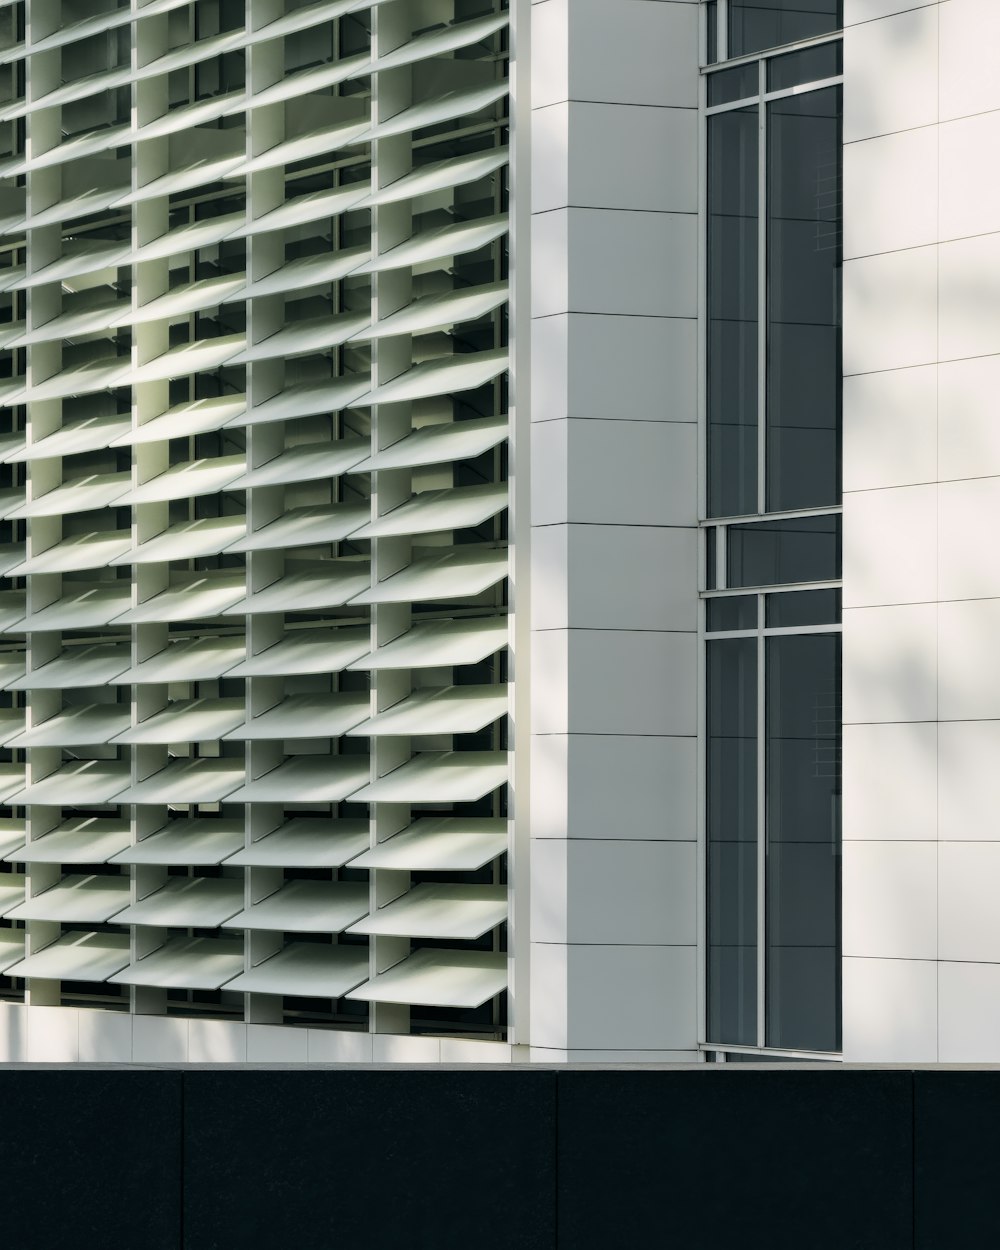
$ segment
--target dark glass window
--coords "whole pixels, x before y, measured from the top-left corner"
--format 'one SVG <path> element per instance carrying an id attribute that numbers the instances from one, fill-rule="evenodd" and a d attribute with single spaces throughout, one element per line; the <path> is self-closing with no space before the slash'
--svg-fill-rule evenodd
<path id="1" fill-rule="evenodd" d="M 774 91 L 837 76 L 842 73 L 842 41 L 829 43 L 774 58 L 768 62 L 768 89 Z"/>
<path id="2" fill-rule="evenodd" d="M 839 30 L 843 24 L 843 0 L 729 0 L 729 56 L 733 58 L 804 39 L 813 38 Z"/>
<path id="3" fill-rule="evenodd" d="M 716 115 L 708 118 L 708 513 L 712 516 L 757 513 L 758 305 L 758 109 L 754 107 Z"/>
<path id="4" fill-rule="evenodd" d="M 767 511 L 776 511 L 838 503 L 840 491 L 841 325 L 841 87 L 834 87 L 774 101 L 768 105 L 768 264 L 767 443 Z"/>
<path id="5" fill-rule="evenodd" d="M 840 831 L 841 761 L 840 634 L 771 637 L 766 640 L 766 935 L 767 1045 L 789 1049 L 838 1050 L 840 1046 Z"/>
<path id="6" fill-rule="evenodd" d="M 757 596 L 748 596 L 727 596 L 708 600 L 706 628 L 711 632 L 757 629 Z"/>
<path id="7" fill-rule="evenodd" d="M 706 590 L 712 590 L 717 588 L 717 551 L 718 545 L 716 528 L 709 528 L 705 531 L 706 575 Z"/>
<path id="8" fill-rule="evenodd" d="M 709 0 L 707 7 L 707 35 L 706 64 L 715 64 L 718 58 L 718 11 L 717 0 Z"/>
<path id="9" fill-rule="evenodd" d="M 731 1044 L 756 1045 L 757 933 L 757 639 L 720 640 L 708 644 L 708 751 L 707 774 L 708 885 L 708 1024 L 711 1040 Z"/>
<path id="10" fill-rule="evenodd" d="M 709 106 L 721 105 L 758 95 L 760 87 L 759 65 L 755 62 L 714 73 L 708 77 L 708 87 L 707 102 Z"/>
<path id="11" fill-rule="evenodd" d="M 841 525 L 839 515 L 825 515 L 735 525 L 728 527 L 727 585 L 732 588 L 834 580 L 841 577 Z"/>
<path id="12" fill-rule="evenodd" d="M 841 591 L 831 589 L 824 590 L 781 593 L 766 596 L 765 621 L 767 628 L 787 628 L 841 623 Z"/>

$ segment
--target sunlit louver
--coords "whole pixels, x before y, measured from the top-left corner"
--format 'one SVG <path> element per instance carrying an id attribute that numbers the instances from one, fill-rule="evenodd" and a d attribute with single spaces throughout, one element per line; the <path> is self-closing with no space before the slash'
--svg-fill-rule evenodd
<path id="1" fill-rule="evenodd" d="M 115 1005 L 142 1014 L 197 1013 L 263 1023 L 325 1023 L 380 1032 L 445 1031 L 500 1035 L 506 986 L 507 576 L 507 12 L 503 0 L 168 0 L 83 6 L 57 1 L 27 5 L 1 5 L 0 98 L 0 399 L 4 404 L 0 618 L 0 749 L 0 971 L 35 1004 Z"/>

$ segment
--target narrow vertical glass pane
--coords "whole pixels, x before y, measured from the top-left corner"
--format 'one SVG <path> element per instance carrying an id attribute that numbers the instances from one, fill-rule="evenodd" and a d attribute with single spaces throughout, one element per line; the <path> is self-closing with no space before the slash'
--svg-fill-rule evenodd
<path id="1" fill-rule="evenodd" d="M 708 1035 L 710 1041 L 755 1046 L 757 1039 L 756 1004 L 757 982 L 757 699 L 756 638 L 711 641 L 707 646 L 708 679 L 707 770 L 708 918 Z"/>
<path id="2" fill-rule="evenodd" d="M 717 0 L 709 0 L 706 9 L 707 38 L 706 59 L 706 64 L 713 64 L 717 62 L 718 56 L 718 21 Z"/>
<path id="3" fill-rule="evenodd" d="M 706 574 L 706 590 L 716 589 L 718 576 L 717 563 L 717 551 L 718 547 L 717 530 L 714 526 L 705 530 Z"/>
<path id="4" fill-rule="evenodd" d="M 729 0 L 729 57 L 735 57 L 805 39 L 817 37 L 841 29 L 843 24 L 843 0 Z"/>
<path id="5" fill-rule="evenodd" d="M 734 516 L 757 512 L 758 302 L 758 109 L 748 107 L 708 118 L 708 511 L 711 516 Z"/>
<path id="6" fill-rule="evenodd" d="M 831 88 L 778 100 L 768 105 L 768 241 L 767 508 L 773 511 L 837 504 L 840 497 L 840 430 L 842 405 L 841 322 L 842 227 L 841 208 L 841 87 Z"/>
<path id="7" fill-rule="evenodd" d="M 791 1049 L 837 1051 L 841 1043 L 841 939 L 840 916 L 841 876 L 841 720 L 840 635 L 773 636 L 766 641 L 766 811 L 767 845 L 766 893 L 767 1045 Z"/>

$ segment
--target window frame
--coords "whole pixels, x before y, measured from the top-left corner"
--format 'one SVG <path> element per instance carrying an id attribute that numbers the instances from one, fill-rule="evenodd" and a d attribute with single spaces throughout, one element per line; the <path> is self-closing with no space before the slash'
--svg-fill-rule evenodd
<path id="1" fill-rule="evenodd" d="M 707 1059 L 721 1063 L 727 1054 L 806 1060 L 840 1060 L 840 1052 L 805 1051 L 767 1046 L 766 891 L 765 733 L 766 640 L 769 636 L 842 633 L 841 623 L 788 627 L 765 627 L 765 595 L 843 587 L 841 579 L 763 587 L 726 587 L 726 530 L 731 524 L 842 514 L 842 504 L 784 511 L 766 511 L 767 263 L 768 195 L 767 105 L 772 101 L 844 84 L 843 73 L 776 90 L 767 90 L 767 66 L 770 61 L 793 52 L 843 42 L 843 30 L 726 60 L 729 0 L 716 0 L 717 46 L 710 61 L 708 45 L 708 0 L 699 4 L 701 24 L 701 66 L 699 86 L 698 195 L 698 482 L 699 540 L 697 830 L 698 847 L 697 920 L 698 925 L 697 974 L 699 1008 L 698 1047 Z M 757 967 L 757 1046 L 722 1043 L 708 1034 L 708 918 L 707 761 L 707 639 L 757 637 L 758 724 Z M 758 305 L 757 512 L 739 516 L 708 516 L 708 119 L 716 114 L 756 106 L 758 110 Z M 756 629 L 707 633 L 706 622 L 708 599 L 741 595 L 757 595 L 757 624 Z M 708 106 L 708 82 L 715 73 L 756 62 L 758 94 L 718 105 Z M 708 588 L 706 576 L 709 543 L 717 544 L 715 588 Z"/>

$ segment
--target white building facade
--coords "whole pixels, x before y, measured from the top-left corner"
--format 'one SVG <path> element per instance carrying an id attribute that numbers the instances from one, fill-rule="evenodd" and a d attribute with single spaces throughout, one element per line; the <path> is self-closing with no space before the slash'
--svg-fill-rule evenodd
<path id="1" fill-rule="evenodd" d="M 989 540 L 997 467 L 996 141 L 1000 134 L 997 16 L 986 0 L 533 0 L 154 0 L 91 4 L 2 4 L 0 152 L 4 564 L 0 800 L 0 1057 L 29 1060 L 407 1062 L 996 1061 L 1000 1056 L 1000 937 L 993 896 L 994 604 L 1000 600 Z"/>

